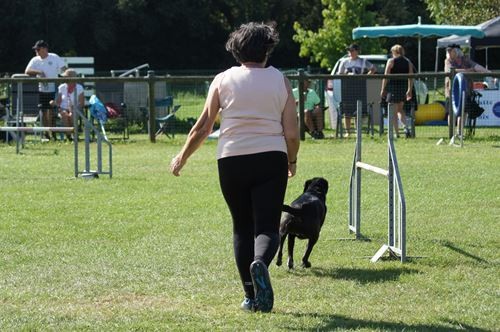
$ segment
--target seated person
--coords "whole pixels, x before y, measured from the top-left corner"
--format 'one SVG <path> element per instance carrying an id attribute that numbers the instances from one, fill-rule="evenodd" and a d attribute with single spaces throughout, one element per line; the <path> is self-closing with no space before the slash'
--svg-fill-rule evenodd
<path id="1" fill-rule="evenodd" d="M 58 86 L 58 92 L 56 100 L 51 102 L 51 105 L 58 107 L 58 111 L 62 121 L 64 127 L 73 127 L 74 104 L 76 99 L 77 105 L 75 106 L 81 109 L 84 107 L 85 98 L 84 100 L 84 89 L 82 85 L 73 82 L 71 83 L 64 83 Z M 64 77 L 75 77 L 78 75 L 74 69 L 68 69 L 61 75 Z M 72 140 L 71 134 L 67 133 L 66 135 L 69 140 Z"/>
<path id="2" fill-rule="evenodd" d="M 315 90 L 309 88 L 310 84 L 310 80 L 306 80 L 303 82 L 304 92 L 304 119 L 306 130 L 313 138 L 318 139 L 324 139 L 323 128 L 324 124 L 323 117 L 323 111 L 320 106 L 321 101 L 318 95 Z M 299 101 L 299 91 L 298 87 L 293 89 L 293 94 L 297 105 Z"/>

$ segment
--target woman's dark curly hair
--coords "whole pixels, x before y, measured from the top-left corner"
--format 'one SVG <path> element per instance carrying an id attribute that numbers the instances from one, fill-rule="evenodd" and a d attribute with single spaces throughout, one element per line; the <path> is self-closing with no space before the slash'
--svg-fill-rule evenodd
<path id="1" fill-rule="evenodd" d="M 233 57 L 240 63 L 249 62 L 255 62 L 259 63 L 264 61 L 270 54 L 279 41 L 279 35 L 275 28 L 275 23 L 264 24 L 264 23 L 251 22 L 242 25 L 236 30 L 231 33 L 226 44 L 226 50 L 232 53 Z"/>

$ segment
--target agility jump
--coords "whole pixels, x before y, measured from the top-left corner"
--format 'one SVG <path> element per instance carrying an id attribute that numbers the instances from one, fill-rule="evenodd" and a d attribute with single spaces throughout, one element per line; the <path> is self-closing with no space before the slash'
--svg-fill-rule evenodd
<path id="1" fill-rule="evenodd" d="M 392 121 L 389 120 L 388 131 L 388 170 L 362 162 L 361 158 L 362 136 L 362 103 L 358 99 L 357 104 L 357 111 L 356 128 L 357 134 L 356 145 L 350 181 L 349 194 L 349 231 L 355 234 L 358 240 L 361 236 L 361 171 L 366 170 L 387 177 L 388 181 L 388 242 L 381 247 L 371 259 L 372 262 L 377 262 L 387 250 L 393 257 L 399 257 L 402 263 L 406 260 L 406 204 L 393 141 L 393 130 Z M 392 120 L 393 112 L 392 107 L 388 106 L 388 118 Z"/>
<path id="2" fill-rule="evenodd" d="M 101 174 L 106 174 L 112 177 L 112 146 L 107 138 L 101 123 L 103 130 L 102 134 L 78 108 L 74 108 L 73 127 L 27 127 L 21 126 L 23 115 L 23 93 L 22 83 L 18 81 L 18 90 L 15 126 L 0 127 L 0 131 L 12 133 L 16 133 L 15 137 L 16 143 L 16 153 L 20 153 L 20 145 L 24 146 L 24 136 L 19 134 L 30 133 L 39 133 L 47 131 L 66 133 L 73 133 L 74 137 L 73 141 L 74 149 L 74 173 L 75 177 L 83 177 L 94 178 Z M 78 131 L 78 119 L 82 120 L 84 124 L 85 167 L 83 171 L 79 170 L 78 132 Z M 90 153 L 91 132 L 94 132 L 97 138 L 97 170 L 91 170 Z M 102 143 L 105 143 L 108 147 L 109 154 L 108 159 L 108 171 L 103 170 L 102 153 Z M 77 105 L 76 94 L 74 104 Z"/>

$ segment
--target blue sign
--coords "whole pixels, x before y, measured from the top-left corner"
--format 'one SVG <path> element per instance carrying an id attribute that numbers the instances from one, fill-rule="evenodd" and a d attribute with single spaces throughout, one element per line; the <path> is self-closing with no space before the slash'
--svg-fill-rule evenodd
<path id="1" fill-rule="evenodd" d="M 500 102 L 497 102 L 493 105 L 492 110 L 492 111 L 495 116 L 500 118 Z"/>

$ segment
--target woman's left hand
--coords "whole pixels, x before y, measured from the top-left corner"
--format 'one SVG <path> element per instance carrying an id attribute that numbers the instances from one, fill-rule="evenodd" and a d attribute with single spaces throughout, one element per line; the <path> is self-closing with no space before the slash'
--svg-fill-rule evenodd
<path id="1" fill-rule="evenodd" d="M 296 165 L 297 167 L 296 163 L 292 164 L 288 164 L 288 177 L 293 177 L 296 173 Z"/>

